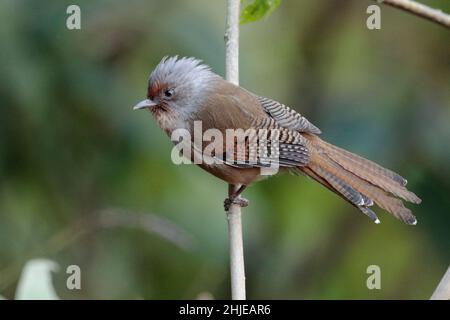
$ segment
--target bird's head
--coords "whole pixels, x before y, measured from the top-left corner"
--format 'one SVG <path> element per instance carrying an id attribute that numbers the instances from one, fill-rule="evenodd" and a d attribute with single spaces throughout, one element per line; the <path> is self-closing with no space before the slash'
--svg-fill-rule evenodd
<path id="1" fill-rule="evenodd" d="M 142 109 L 148 109 L 151 111 L 165 112 L 169 111 L 174 114 L 180 117 L 186 118 L 196 111 L 198 107 L 214 86 L 214 81 L 221 78 L 210 70 L 210 68 L 197 59 L 193 58 L 180 58 L 176 57 L 164 57 L 151 74 L 148 81 L 147 98 L 134 106 L 133 110 Z"/>

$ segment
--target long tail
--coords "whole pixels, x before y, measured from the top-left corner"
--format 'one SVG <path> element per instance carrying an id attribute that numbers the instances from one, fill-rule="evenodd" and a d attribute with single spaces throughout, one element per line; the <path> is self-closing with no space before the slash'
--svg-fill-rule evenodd
<path id="1" fill-rule="evenodd" d="M 310 161 L 307 166 L 297 168 L 343 198 L 359 209 L 376 223 L 380 222 L 377 216 L 369 207 L 375 203 L 380 207 L 391 213 L 399 219 L 410 225 L 415 225 L 417 220 L 408 208 L 404 207 L 403 203 L 401 199 L 417 204 L 421 202 L 420 198 L 410 191 L 406 189 L 407 180 L 396 173 L 382 167 L 371 161 L 337 147 L 322 140 L 314 135 L 305 135 L 308 139 L 311 156 Z"/>

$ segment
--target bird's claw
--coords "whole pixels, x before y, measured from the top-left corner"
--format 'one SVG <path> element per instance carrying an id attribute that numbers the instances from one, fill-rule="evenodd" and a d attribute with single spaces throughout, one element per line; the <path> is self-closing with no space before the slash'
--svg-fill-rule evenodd
<path id="1" fill-rule="evenodd" d="M 249 205 L 249 201 L 247 199 L 239 197 L 235 197 L 237 198 L 226 198 L 224 202 L 224 205 L 225 211 L 229 211 L 230 208 L 232 204 L 233 204 L 237 205 L 241 207 L 245 207 Z"/>

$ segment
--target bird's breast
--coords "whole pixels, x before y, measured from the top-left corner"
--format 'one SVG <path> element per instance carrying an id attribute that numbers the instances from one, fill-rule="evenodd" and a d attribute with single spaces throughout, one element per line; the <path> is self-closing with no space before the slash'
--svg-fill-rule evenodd
<path id="1" fill-rule="evenodd" d="M 237 168 L 223 164 L 212 164 L 210 165 L 203 163 L 199 165 L 200 167 L 211 174 L 224 181 L 231 184 L 240 184 L 249 185 L 258 180 L 265 177 L 261 176 L 261 172 L 259 168 Z"/>
<path id="2" fill-rule="evenodd" d="M 189 128 L 187 122 L 180 118 L 174 111 L 169 109 L 156 108 L 153 110 L 151 110 L 154 118 L 161 129 L 165 131 L 170 138 L 172 134 L 176 129 L 188 130 Z"/>

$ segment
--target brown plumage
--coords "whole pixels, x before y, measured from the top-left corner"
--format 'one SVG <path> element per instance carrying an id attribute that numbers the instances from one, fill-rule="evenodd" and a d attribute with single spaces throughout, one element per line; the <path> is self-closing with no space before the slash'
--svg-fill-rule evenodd
<path id="1" fill-rule="evenodd" d="M 343 190 L 346 186 L 350 186 L 354 190 L 362 196 L 372 200 L 380 207 L 391 213 L 396 217 L 408 224 L 416 224 L 416 220 L 409 209 L 405 208 L 401 200 L 394 196 L 398 196 L 408 201 L 415 203 L 420 203 L 420 199 L 413 193 L 407 190 L 404 185 L 406 180 L 402 179 L 400 183 L 397 174 L 393 175 L 393 172 L 365 159 L 344 150 L 340 149 L 325 142 L 316 136 L 308 135 L 308 145 L 312 149 L 310 162 L 307 167 L 330 184 L 333 191 L 345 199 L 349 200 Z M 363 204 L 361 205 L 350 200 L 351 203 L 361 209 L 365 209 L 369 206 Z M 311 176 L 308 172 L 299 168 L 302 171 Z M 333 181 L 334 177 L 340 181 Z"/>
<path id="2" fill-rule="evenodd" d="M 227 129 L 257 130 L 270 140 L 276 138 L 277 148 L 272 145 L 264 146 L 276 153 L 282 171 L 292 171 L 302 173 L 312 178 L 353 205 L 378 224 L 378 217 L 370 208 L 374 203 L 408 224 L 416 224 L 417 222 L 411 211 L 404 206 L 401 199 L 418 204 L 421 200 L 405 187 L 407 181 L 398 174 L 375 163 L 324 141 L 317 136 L 321 131 L 296 111 L 274 100 L 256 95 L 238 86 L 233 85 L 215 74 L 197 60 L 189 58 L 180 59 L 176 58 L 163 59 L 150 77 L 148 99 L 138 104 L 136 108 L 149 108 L 160 126 L 170 136 L 175 129 L 183 128 L 192 133 L 194 129 L 194 121 L 201 121 L 203 133 L 209 129 L 218 129 L 225 137 Z M 262 178 L 261 169 L 267 166 L 265 156 L 257 155 L 256 162 L 248 163 L 235 161 L 239 156 L 248 161 L 261 145 L 261 138 L 249 137 L 245 141 L 233 143 L 231 147 L 224 142 L 223 154 L 213 154 L 215 158 L 223 160 L 223 162 L 210 164 L 202 163 L 198 165 L 215 176 L 231 184 L 246 186 Z M 192 149 L 203 151 L 209 143 L 203 141 L 200 146 L 192 139 Z"/>

